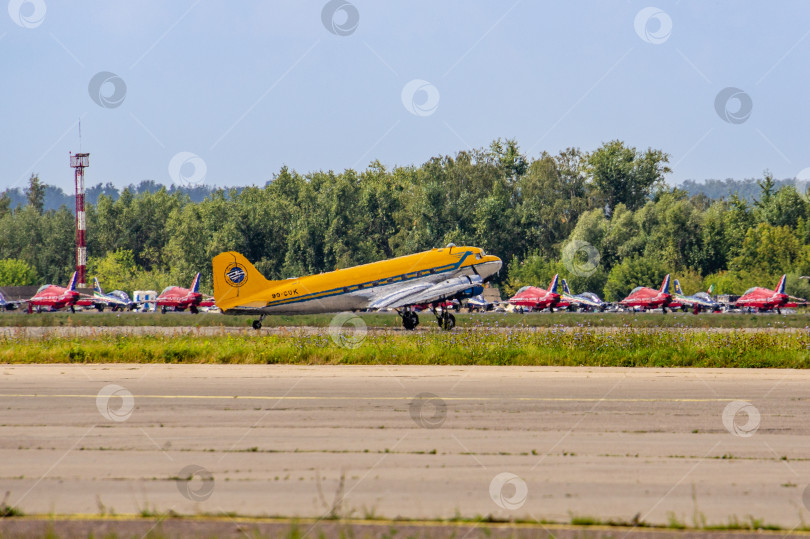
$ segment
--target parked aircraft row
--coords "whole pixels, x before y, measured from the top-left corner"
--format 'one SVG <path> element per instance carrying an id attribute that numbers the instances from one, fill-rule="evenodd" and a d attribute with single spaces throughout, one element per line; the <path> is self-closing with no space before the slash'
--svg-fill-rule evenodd
<path id="1" fill-rule="evenodd" d="M 781 313 L 781 308 L 796 307 L 797 301 L 804 302 L 804 299 L 789 296 L 785 291 L 786 275 L 782 276 L 775 290 L 759 287 L 750 288 L 731 305 L 719 303 L 713 296 L 714 284 L 706 291 L 687 296 L 683 292 L 677 279 L 673 281 L 674 291 L 670 293 L 670 275 L 667 274 L 659 289 L 640 286 L 632 290 L 629 295 L 616 304 L 620 308 L 646 311 L 660 308 L 664 314 L 669 310 L 681 309 L 686 310 L 691 309 L 694 314 L 704 311 L 717 311 L 730 307 L 760 312 L 775 310 Z M 548 290 L 531 286 L 523 287 L 509 300 L 510 304 L 534 310 L 573 308 L 603 311 L 609 306 L 594 294 L 588 292 L 572 297 L 565 279 L 562 279 L 563 293 L 558 294 L 559 278 L 556 274 L 552 279 Z"/>
<path id="2" fill-rule="evenodd" d="M 11 310 L 26 308 L 29 313 L 34 312 L 69 310 L 75 313 L 75 307 L 93 308 L 101 312 L 108 308 L 114 311 L 138 310 L 144 302 L 134 302 L 126 292 L 118 290 L 108 293 L 104 292 L 97 278 L 94 278 L 93 295 L 82 294 L 76 288 L 76 275 L 75 271 L 66 287 L 50 284 L 44 285 L 38 289 L 34 296 L 29 299 L 10 301 L 0 292 L 0 309 Z M 199 291 L 200 273 L 195 276 L 190 288 L 171 286 L 164 289 L 154 302 L 164 315 L 168 310 L 183 311 L 187 309 L 195 315 L 201 307 L 213 307 L 214 303 L 212 298 L 203 296 Z"/>
<path id="3" fill-rule="evenodd" d="M 455 326 L 455 320 L 448 307 L 454 301 L 469 299 L 469 305 L 487 307 L 481 296 L 484 283 L 493 278 L 502 267 L 502 261 L 477 247 L 459 247 L 449 243 L 446 247 L 320 274 L 273 281 L 267 279 L 241 254 L 234 252 L 221 253 L 212 259 L 214 298 L 205 297 L 199 292 L 200 274 L 196 275 L 189 288 L 169 286 L 157 297 L 156 304 L 164 314 L 169 310 L 198 312 L 199 308 L 216 306 L 229 315 L 245 314 L 259 316 L 252 324 L 255 329 L 261 329 L 263 318 L 269 314 L 313 314 L 346 311 L 391 309 L 399 313 L 404 329 L 413 330 L 419 323 L 417 309 L 430 308 L 441 328 L 448 330 Z M 27 303 L 29 311 L 73 309 L 77 305 L 97 308 L 130 309 L 137 305 L 121 290 L 105 295 L 96 278 L 93 296 L 82 295 L 76 289 L 75 272 L 67 287 L 45 285 L 30 299 L 11 303 L 0 296 L 0 308 L 13 309 Z M 618 303 L 619 307 L 645 310 L 661 308 L 665 313 L 670 309 L 717 310 L 721 305 L 711 297 L 712 289 L 689 296 L 684 295 L 676 279 L 673 293 L 669 292 L 671 276 L 667 275 L 658 290 L 640 286 Z M 603 311 L 609 306 L 593 293 L 572 294 L 565 280 L 555 275 L 548 290 L 532 286 L 522 288 L 508 301 L 513 305 L 538 310 L 568 308 Z M 735 307 L 763 311 L 795 306 L 797 298 L 786 295 L 784 274 L 774 290 L 757 287 L 751 288 L 735 302 Z"/>

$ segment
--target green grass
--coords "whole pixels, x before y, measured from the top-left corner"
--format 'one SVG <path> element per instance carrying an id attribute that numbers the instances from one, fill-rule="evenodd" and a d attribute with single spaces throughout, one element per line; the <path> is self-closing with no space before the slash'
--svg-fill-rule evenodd
<path id="1" fill-rule="evenodd" d="M 465 313 L 454 314 L 459 328 L 478 326 L 491 327 L 616 327 L 727 328 L 806 328 L 810 326 L 810 313 L 801 313 L 788 315 L 768 314 L 730 314 L 652 313 L 543 313 L 530 314 L 498 313 L 469 314 Z M 53 313 L 31 314 L 16 312 L 4 313 L 0 314 L 0 327 L 119 326 L 209 327 L 214 326 L 239 327 L 249 327 L 255 316 L 229 316 L 218 314 L 204 314 L 168 313 L 164 315 L 157 313 Z M 305 326 L 328 327 L 335 314 L 320 315 L 268 316 L 262 321 L 265 327 L 298 327 Z M 400 318 L 394 313 L 357 313 L 369 327 L 401 327 Z M 424 312 L 420 314 L 421 326 L 435 327 L 436 323 L 432 313 Z"/>
<path id="2" fill-rule="evenodd" d="M 370 332 L 356 348 L 344 347 L 327 333 L 275 335 L 259 333 L 204 335 L 194 331 L 182 336 L 140 336 L 106 335 L 78 338 L 56 337 L 34 338 L 7 337 L 0 339 L 0 362 L 17 364 L 38 363 L 201 363 L 224 364 L 335 364 L 358 365 L 384 364 L 449 365 L 518 365 L 660 367 L 691 367 L 810 368 L 810 331 L 772 332 L 729 331 L 720 333 L 663 331 L 643 328 L 621 328 L 608 332 L 590 328 L 554 328 L 542 331 L 461 329 L 450 332 L 384 333 Z"/>

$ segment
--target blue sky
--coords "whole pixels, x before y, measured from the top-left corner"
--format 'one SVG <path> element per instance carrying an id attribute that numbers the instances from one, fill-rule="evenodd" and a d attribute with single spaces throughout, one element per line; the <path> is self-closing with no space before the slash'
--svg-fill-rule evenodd
<path id="1" fill-rule="evenodd" d="M 377 158 L 387 166 L 421 164 L 432 156 L 485 145 L 497 137 L 514 138 L 530 156 L 574 146 L 588 151 L 615 137 L 640 148 L 657 147 L 671 154 L 670 184 L 690 179 L 759 177 L 766 167 L 778 178 L 810 176 L 810 99 L 810 2 L 596 1 L 574 3 L 519 1 L 371 2 L 364 0 L 241 2 L 179 0 L 171 2 L 12 0 L 0 14 L 0 57 L 4 69 L 0 93 L 1 188 L 23 186 L 32 171 L 48 183 L 72 190 L 68 153 L 79 149 L 78 122 L 81 117 L 82 149 L 92 154 L 87 183 L 109 182 L 121 186 L 147 179 L 163 183 L 202 183 L 221 186 L 265 183 L 284 164 L 301 172 L 364 167 Z M 99 75 L 94 97 L 88 86 Z M 733 96 L 716 106 L 717 96 Z"/>

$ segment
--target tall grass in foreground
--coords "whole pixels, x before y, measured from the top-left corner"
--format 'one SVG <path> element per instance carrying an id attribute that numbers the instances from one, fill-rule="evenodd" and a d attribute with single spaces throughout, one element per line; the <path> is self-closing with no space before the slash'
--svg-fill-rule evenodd
<path id="1" fill-rule="evenodd" d="M 796 328 L 805 329 L 810 327 L 810 313 L 804 312 L 780 315 L 775 313 L 759 314 L 717 314 L 705 313 L 698 315 L 680 312 L 674 313 L 590 313 L 546 312 L 525 314 L 488 312 L 471 314 L 463 313 L 455 314 L 458 327 L 613 327 L 732 328 Z M 0 311 L 0 327 L 71 327 L 86 326 L 91 327 L 146 326 L 175 327 L 249 327 L 255 317 L 208 314 L 169 313 L 165 315 L 157 313 L 52 313 L 32 314 Z M 290 316 L 276 315 L 266 317 L 263 322 L 264 327 L 328 327 L 336 314 Z M 356 313 L 369 327 L 384 328 L 401 328 L 401 321 L 397 313 Z M 423 311 L 420 315 L 421 327 L 437 327 L 432 313 Z"/>
<path id="2" fill-rule="evenodd" d="M 193 333 L 181 336 L 101 336 L 88 338 L 0 339 L 0 362 L 20 364 L 27 363 L 198 363 L 225 364 L 334 364 L 357 365 L 387 364 L 440 365 L 508 365 L 694 367 L 810 368 L 810 330 L 774 333 L 737 331 L 718 333 L 659 331 L 651 329 L 623 328 L 610 332 L 581 328 L 569 329 L 555 328 L 538 331 L 504 330 L 496 331 L 463 329 L 447 333 L 439 332 L 401 333 L 397 334 L 369 333 L 355 349 L 343 346 L 326 334 L 275 335 L 255 334 L 204 336 Z"/>

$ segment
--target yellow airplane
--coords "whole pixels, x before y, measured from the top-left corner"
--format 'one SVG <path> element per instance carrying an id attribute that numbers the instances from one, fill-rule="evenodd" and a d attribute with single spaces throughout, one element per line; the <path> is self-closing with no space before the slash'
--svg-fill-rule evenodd
<path id="1" fill-rule="evenodd" d="M 261 329 L 264 316 L 270 314 L 312 314 L 364 309 L 394 308 L 402 319 L 403 327 L 408 330 L 414 329 L 420 321 L 411 306 L 429 303 L 440 327 L 449 330 L 455 326 L 455 318 L 445 309 L 437 312 L 438 302 L 472 296 L 482 293 L 482 284 L 500 270 L 503 262 L 497 257 L 488 255 L 479 247 L 460 247 L 450 244 L 446 247 L 410 255 L 315 275 L 276 281 L 267 280 L 244 256 L 235 252 L 220 253 L 213 260 L 214 292 L 215 303 L 226 314 L 250 314 L 260 316 L 253 323 L 253 329 Z"/>

